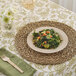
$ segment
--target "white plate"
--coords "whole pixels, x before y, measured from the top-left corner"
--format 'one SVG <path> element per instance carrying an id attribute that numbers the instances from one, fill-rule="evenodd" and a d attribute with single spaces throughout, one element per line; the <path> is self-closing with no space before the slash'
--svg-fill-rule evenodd
<path id="1" fill-rule="evenodd" d="M 43 49 L 39 48 L 34 45 L 32 39 L 33 41 L 33 35 L 32 34 L 34 31 L 34 30 L 31 32 L 30 33 L 27 37 L 27 43 L 29 47 L 38 52 L 45 53 L 54 53 L 62 50 L 67 46 L 68 42 L 68 38 L 66 34 L 61 30 L 57 28 L 53 27 L 39 27 L 41 28 L 37 28 L 35 31 L 38 32 L 44 29 L 52 29 L 59 34 L 62 41 L 57 48 L 53 49 Z"/>

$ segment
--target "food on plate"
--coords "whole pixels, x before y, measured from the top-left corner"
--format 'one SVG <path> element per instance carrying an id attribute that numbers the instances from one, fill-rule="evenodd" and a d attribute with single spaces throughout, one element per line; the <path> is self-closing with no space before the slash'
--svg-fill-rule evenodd
<path id="1" fill-rule="evenodd" d="M 61 39 L 58 33 L 56 32 L 52 29 L 44 29 L 38 32 L 35 32 L 34 30 L 33 35 L 33 43 L 36 47 L 46 49 L 53 49 L 58 47 L 62 40 Z"/>

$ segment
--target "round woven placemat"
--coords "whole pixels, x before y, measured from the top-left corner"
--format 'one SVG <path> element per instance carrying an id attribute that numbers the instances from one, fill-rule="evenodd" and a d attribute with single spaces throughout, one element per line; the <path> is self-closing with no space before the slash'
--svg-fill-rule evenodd
<path id="1" fill-rule="evenodd" d="M 19 52 L 21 56 L 29 61 L 40 64 L 59 64 L 69 60 L 75 55 L 76 55 L 76 31 L 67 25 L 63 23 L 51 21 L 39 21 L 41 22 L 36 22 L 27 24 L 26 26 L 22 27 L 16 35 L 15 39 L 15 43 L 16 47 Z M 41 26 L 50 26 L 58 28 L 64 31 L 67 35 L 69 39 L 69 41 L 67 47 L 65 48 L 61 51 L 55 53 L 49 54 L 40 53 L 35 51 L 28 46 L 27 41 L 27 35 L 33 30 L 39 27 L 43 27 Z"/>

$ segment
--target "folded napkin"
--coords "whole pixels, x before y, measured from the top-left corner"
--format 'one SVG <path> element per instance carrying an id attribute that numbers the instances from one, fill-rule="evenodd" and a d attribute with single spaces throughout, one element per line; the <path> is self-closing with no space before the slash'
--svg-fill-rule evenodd
<path id="1" fill-rule="evenodd" d="M 0 50 L 0 56 L 3 55 L 5 55 L 10 58 L 10 60 L 16 64 L 16 65 L 24 71 L 24 73 L 22 74 L 18 71 L 12 66 L 8 63 L 3 61 L 0 57 L 0 72 L 1 72 L 8 76 L 33 76 L 33 74 L 37 71 L 29 65 L 21 59 L 19 58 L 15 55 L 7 51 L 6 49 L 2 48 Z"/>

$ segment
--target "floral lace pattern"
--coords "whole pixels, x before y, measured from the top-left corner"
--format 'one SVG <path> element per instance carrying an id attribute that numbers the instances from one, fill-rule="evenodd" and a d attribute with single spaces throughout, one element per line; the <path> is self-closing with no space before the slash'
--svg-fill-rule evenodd
<path id="1" fill-rule="evenodd" d="M 16 50 L 14 46 L 14 37 L 17 32 L 19 29 L 21 27 L 30 22 L 34 22 L 42 20 L 46 20 L 62 22 L 70 26 L 76 30 L 76 14 L 58 5 L 53 2 L 52 2 L 49 0 L 35 0 L 35 5 L 33 10 L 31 10 L 24 8 L 22 4 L 21 5 L 21 0 L 0 0 L 0 47 L 4 47 L 6 48 L 13 53 L 19 56 L 17 51 Z M 33 67 L 38 70 L 34 75 L 35 76 L 76 76 L 76 56 L 74 57 L 69 61 L 66 62 L 62 64 L 54 65 L 41 65 L 26 61 L 25 59 L 25 61 Z M 3 75 L 1 74 L 0 74 L 1 76 Z"/>

